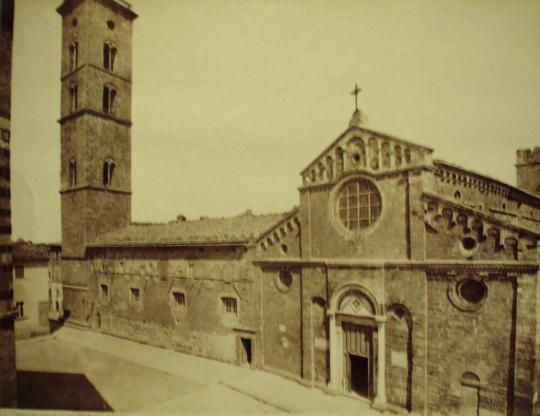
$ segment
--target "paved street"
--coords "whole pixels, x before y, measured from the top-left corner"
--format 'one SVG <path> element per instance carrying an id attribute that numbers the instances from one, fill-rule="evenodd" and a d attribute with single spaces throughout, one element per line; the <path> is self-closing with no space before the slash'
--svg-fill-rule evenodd
<path id="1" fill-rule="evenodd" d="M 192 379 L 169 374 L 103 353 L 94 351 L 65 341 L 49 337 L 18 343 L 17 348 L 17 362 L 20 397 L 20 407 L 49 409 L 90 410 L 104 410 L 126 412 L 142 411 L 181 412 L 233 411 L 244 412 L 276 412 L 276 408 L 269 406 L 217 383 L 202 383 Z"/>
<path id="2" fill-rule="evenodd" d="M 18 342 L 16 346 L 20 408 L 40 409 L 95 410 L 122 412 L 167 413 L 189 412 L 266 413 L 297 412 L 369 415 L 381 415 L 369 408 L 367 403 L 340 396 L 330 396 L 317 389 L 305 387 L 297 383 L 270 373 L 227 364 L 216 361 L 137 343 L 102 334 L 68 328 L 62 328 L 51 336 Z"/>

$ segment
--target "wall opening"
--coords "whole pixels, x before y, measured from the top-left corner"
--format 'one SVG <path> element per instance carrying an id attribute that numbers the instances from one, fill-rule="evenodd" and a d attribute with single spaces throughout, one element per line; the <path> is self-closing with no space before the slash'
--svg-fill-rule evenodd
<path id="1" fill-rule="evenodd" d="M 239 340 L 241 340 L 241 363 L 251 365 L 252 363 L 252 340 L 249 338 L 245 338 L 243 337 Z"/>

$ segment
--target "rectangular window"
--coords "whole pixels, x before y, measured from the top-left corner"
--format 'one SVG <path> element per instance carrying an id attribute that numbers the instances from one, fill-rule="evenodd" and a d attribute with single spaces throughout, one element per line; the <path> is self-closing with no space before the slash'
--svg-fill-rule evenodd
<path id="1" fill-rule="evenodd" d="M 16 315 L 16 319 L 23 319 L 24 317 L 24 302 L 16 302 L 16 308 L 17 310 Z"/>
<path id="2" fill-rule="evenodd" d="M 185 306 L 185 294 L 181 292 L 172 292 L 172 294 L 174 301 L 174 306 L 178 308 L 184 308 Z"/>
<path id="3" fill-rule="evenodd" d="M 232 316 L 236 317 L 237 315 L 237 302 L 236 298 L 228 297 L 223 297 L 222 300 L 224 314 L 228 316 Z"/>
<path id="4" fill-rule="evenodd" d="M 109 288 L 107 284 L 101 284 L 100 287 L 100 298 L 108 301 L 109 297 Z"/>
<path id="5" fill-rule="evenodd" d="M 22 265 L 16 265 L 14 266 L 15 272 L 15 277 L 19 279 L 25 278 L 24 277 L 24 266 Z"/>
<path id="6" fill-rule="evenodd" d="M 130 299 L 131 303 L 136 304 L 140 304 L 141 302 L 141 298 L 140 289 L 138 288 L 130 288 Z"/>

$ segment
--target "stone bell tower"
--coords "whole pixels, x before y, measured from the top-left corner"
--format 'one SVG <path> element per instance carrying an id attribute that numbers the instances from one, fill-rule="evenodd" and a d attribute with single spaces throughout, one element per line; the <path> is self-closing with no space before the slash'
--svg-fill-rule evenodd
<path id="1" fill-rule="evenodd" d="M 533 149 L 527 149 L 517 150 L 516 165 L 517 183 L 517 187 L 537 196 L 540 197 L 540 146 Z"/>
<path id="2" fill-rule="evenodd" d="M 68 318 L 80 323 L 87 322 L 92 311 L 88 299 L 88 270 L 84 257 L 87 244 L 103 233 L 126 226 L 131 222 L 131 123 L 132 65 L 132 22 L 137 17 L 128 3 L 120 0 L 65 0 L 57 10 L 62 17 L 61 112 L 61 186 L 62 264 L 61 272 L 64 294 L 64 310 Z"/>

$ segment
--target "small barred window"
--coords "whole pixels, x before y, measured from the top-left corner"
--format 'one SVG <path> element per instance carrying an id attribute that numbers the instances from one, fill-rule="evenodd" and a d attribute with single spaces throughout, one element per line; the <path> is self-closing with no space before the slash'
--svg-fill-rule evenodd
<path id="1" fill-rule="evenodd" d="M 223 311 L 224 312 L 226 316 L 230 316 L 235 317 L 237 316 L 237 302 L 236 298 L 228 297 L 223 297 L 222 299 Z"/>

